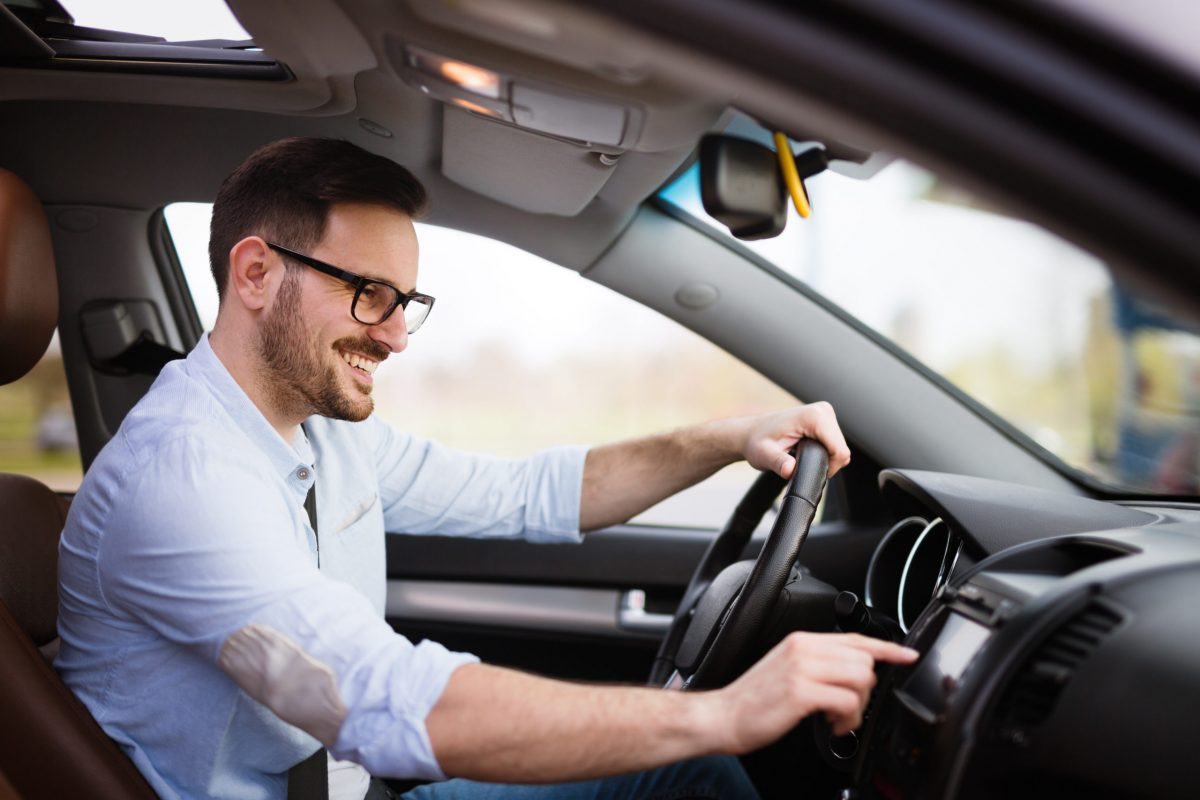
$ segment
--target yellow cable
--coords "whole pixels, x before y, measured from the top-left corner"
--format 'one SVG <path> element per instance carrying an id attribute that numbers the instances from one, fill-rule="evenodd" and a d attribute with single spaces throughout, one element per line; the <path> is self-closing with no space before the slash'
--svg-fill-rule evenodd
<path id="1" fill-rule="evenodd" d="M 774 141 L 781 170 L 787 187 L 797 211 L 802 218 L 808 218 L 811 214 L 811 208 L 804 183 L 798 172 L 789 141 L 785 134 L 781 132 L 774 132 Z"/>

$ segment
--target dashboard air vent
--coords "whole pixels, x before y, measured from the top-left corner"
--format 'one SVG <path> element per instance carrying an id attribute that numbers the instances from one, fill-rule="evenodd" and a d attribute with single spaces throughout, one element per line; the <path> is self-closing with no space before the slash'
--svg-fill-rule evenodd
<path id="1" fill-rule="evenodd" d="M 1123 619 L 1122 614 L 1109 605 L 1094 601 L 1051 634 L 1037 649 L 1020 669 L 996 710 L 994 730 L 1001 739 L 1022 746 L 1028 743 L 1030 732 L 1048 718 L 1059 695 L 1079 667 Z"/>

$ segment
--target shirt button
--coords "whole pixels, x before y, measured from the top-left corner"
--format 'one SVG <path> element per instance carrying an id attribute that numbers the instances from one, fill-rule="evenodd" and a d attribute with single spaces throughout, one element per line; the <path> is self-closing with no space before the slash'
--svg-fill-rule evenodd
<path id="1" fill-rule="evenodd" d="M 304 481 L 308 480 L 310 473 L 307 468 L 301 467 L 296 471 L 296 476 L 299 480 Z"/>

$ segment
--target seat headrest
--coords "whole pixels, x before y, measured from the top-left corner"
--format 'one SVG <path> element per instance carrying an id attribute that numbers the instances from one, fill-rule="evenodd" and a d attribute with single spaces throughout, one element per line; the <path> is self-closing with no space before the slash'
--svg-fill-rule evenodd
<path id="1" fill-rule="evenodd" d="M 25 375 L 39 360 L 47 348 L 57 323 L 58 311 L 57 281 L 49 226 L 41 201 L 27 184 L 11 172 L 0 169 L 0 384 L 7 384 Z"/>

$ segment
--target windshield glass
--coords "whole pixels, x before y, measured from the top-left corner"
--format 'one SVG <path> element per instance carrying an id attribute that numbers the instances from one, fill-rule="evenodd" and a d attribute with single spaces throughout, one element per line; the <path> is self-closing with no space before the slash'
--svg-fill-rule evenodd
<path id="1" fill-rule="evenodd" d="M 1103 262 L 1037 226 L 1006 214 L 912 164 L 895 161 L 865 181 L 826 171 L 806 181 L 813 215 L 804 220 L 790 207 L 787 227 L 780 237 L 742 243 L 828 298 L 904 350 L 1023 434 L 1035 450 L 1116 489 L 1157 494 L 1197 494 L 1200 486 L 1200 339 L 1193 330 L 1114 282 Z M 728 229 L 703 213 L 696 166 L 662 191 L 660 197 L 730 238 Z"/>

